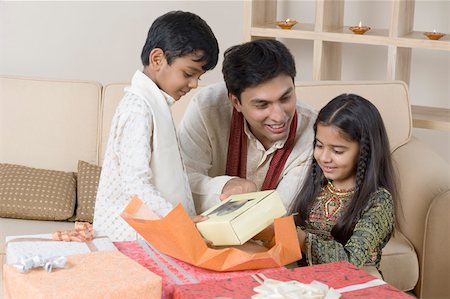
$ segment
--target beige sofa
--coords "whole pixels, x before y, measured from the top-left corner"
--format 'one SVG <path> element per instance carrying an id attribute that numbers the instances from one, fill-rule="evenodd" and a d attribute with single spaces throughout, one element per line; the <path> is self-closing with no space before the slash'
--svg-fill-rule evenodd
<path id="1" fill-rule="evenodd" d="M 400 230 L 383 251 L 382 270 L 386 281 L 403 290 L 412 290 L 420 298 L 446 298 L 450 292 L 450 285 L 447 278 L 450 267 L 450 239 L 448 234 L 450 223 L 449 165 L 418 140 L 411 138 L 412 124 L 407 86 L 400 82 L 315 82 L 297 84 L 298 98 L 319 108 L 336 95 L 346 92 L 357 93 L 372 100 L 379 109 L 386 124 L 395 162 L 399 173 L 403 214 Z M 97 82 L 43 80 L 39 79 L 0 77 L 0 163 L 18 164 L 39 168 L 68 171 L 76 171 L 78 159 L 100 166 L 104 152 L 112 116 L 116 107 L 122 96 L 125 84 L 112 84 L 103 87 Z M 4 236 L 47 232 L 74 227 L 71 221 L 42 221 L 0 218 L 0 257 L 5 253 Z M 178 123 L 192 93 L 173 106 L 174 121 Z"/>

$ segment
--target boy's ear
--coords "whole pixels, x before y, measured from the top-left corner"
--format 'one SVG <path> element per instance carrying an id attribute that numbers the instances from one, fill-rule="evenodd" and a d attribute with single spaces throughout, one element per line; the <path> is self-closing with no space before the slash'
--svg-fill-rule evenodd
<path id="1" fill-rule="evenodd" d="M 159 70 L 163 64 L 165 58 L 164 51 L 160 48 L 156 48 L 152 49 L 149 55 L 149 66 L 154 70 Z"/>
<path id="2" fill-rule="evenodd" d="M 235 95 L 231 94 L 228 95 L 230 101 L 235 109 L 239 112 L 241 112 L 241 105 L 240 101 Z"/>

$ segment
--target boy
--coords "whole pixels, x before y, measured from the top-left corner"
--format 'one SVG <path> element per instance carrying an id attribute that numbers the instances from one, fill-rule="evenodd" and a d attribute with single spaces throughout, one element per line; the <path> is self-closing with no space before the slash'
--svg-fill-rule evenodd
<path id="1" fill-rule="evenodd" d="M 173 11 L 160 16 L 151 25 L 141 56 L 144 69 L 136 72 L 132 79 L 131 86 L 125 89 L 126 94 L 117 108 L 112 124 L 97 194 L 94 216 L 94 228 L 97 235 L 106 235 L 114 241 L 136 240 L 139 235 L 119 216 L 130 200 L 135 194 L 159 216 L 165 216 L 176 204 L 181 203 L 195 221 L 200 221 L 203 217 L 193 217 L 195 213 L 192 196 L 180 155 L 174 126 L 169 106 L 197 86 L 200 76 L 217 65 L 219 48 L 217 41 L 210 27 L 198 16 L 189 12 Z"/>

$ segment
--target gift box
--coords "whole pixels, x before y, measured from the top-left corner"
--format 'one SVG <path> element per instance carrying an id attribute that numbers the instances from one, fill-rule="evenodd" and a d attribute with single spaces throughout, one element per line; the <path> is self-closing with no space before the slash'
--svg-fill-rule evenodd
<path id="1" fill-rule="evenodd" d="M 307 284 L 317 281 L 322 283 L 333 289 L 341 294 L 340 298 L 389 299 L 404 298 L 412 299 L 413 297 L 374 277 L 362 270 L 347 262 L 337 262 L 305 267 L 288 269 L 284 268 L 270 273 L 247 275 L 247 276 L 216 281 L 208 281 L 194 284 L 176 285 L 173 289 L 173 299 L 188 299 L 201 298 L 203 299 L 223 297 L 223 298 L 244 299 L 252 298 L 256 293 L 253 289 L 261 285 L 261 279 L 267 278 L 285 282 L 290 281 L 296 281 Z"/>
<path id="2" fill-rule="evenodd" d="M 94 299 L 98 298 L 121 299 L 147 298 L 152 299 L 161 297 L 161 277 L 149 271 L 131 259 L 117 251 L 99 251 L 93 253 L 68 256 L 66 267 L 47 272 L 42 269 L 33 269 L 26 273 L 20 273 L 14 266 L 5 264 L 3 268 L 4 282 L 4 293 L 5 299 L 26 299 L 30 298 L 39 299 L 57 299 L 62 298 L 66 299 L 85 298 Z"/>
<path id="3" fill-rule="evenodd" d="M 274 219 L 286 215 L 286 210 L 278 194 L 275 190 L 264 191 L 233 195 L 219 204 L 205 211 L 202 215 L 209 216 L 207 220 L 197 223 L 196 226 L 204 238 L 212 242 L 213 245 L 221 246 L 226 245 L 239 245 L 243 244 L 274 222 Z"/>
<path id="4" fill-rule="evenodd" d="M 87 253 L 98 251 L 106 251 L 117 250 L 117 249 L 108 237 L 99 237 L 87 242 L 75 242 L 57 241 L 53 239 L 51 234 L 35 234 L 33 235 L 9 236 L 6 237 L 6 264 L 12 264 L 17 263 L 21 257 L 40 256 L 44 258 L 49 258 L 57 256 L 64 256 Z"/>
<path id="5" fill-rule="evenodd" d="M 246 276 L 257 273 L 263 273 L 268 274 L 276 271 L 280 268 L 226 272 L 220 272 L 203 269 L 168 256 L 162 253 L 144 240 L 136 241 L 113 242 L 119 251 L 131 258 L 152 272 L 162 277 L 162 286 L 163 284 L 162 298 L 167 299 L 172 298 L 174 286 L 209 281 L 214 281 L 224 279 L 237 278 Z"/>
<path id="6" fill-rule="evenodd" d="M 120 216 L 129 224 L 149 243 L 161 252 L 172 257 L 201 268 L 217 271 L 236 271 L 278 267 L 289 264 L 302 258 L 295 224 L 292 216 L 275 219 L 273 229 L 270 234 L 260 234 L 256 237 L 261 238 L 262 244 L 270 244 L 270 248 L 261 245 L 257 246 L 250 246 L 246 243 L 241 247 L 212 248 L 208 247 L 192 221 L 181 205 L 179 204 L 163 218 L 155 220 L 154 218 L 145 216 L 149 214 L 149 209 L 139 198 L 134 197 Z"/>

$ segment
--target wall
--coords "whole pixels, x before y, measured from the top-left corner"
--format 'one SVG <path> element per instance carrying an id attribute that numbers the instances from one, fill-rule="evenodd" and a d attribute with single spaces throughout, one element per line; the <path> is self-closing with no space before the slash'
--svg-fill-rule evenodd
<path id="1" fill-rule="evenodd" d="M 149 26 L 156 17 L 168 11 L 177 9 L 191 11 L 198 14 L 208 22 L 218 38 L 221 53 L 218 67 L 203 77 L 202 84 L 208 84 L 221 80 L 221 66 L 223 50 L 242 41 L 243 11 L 243 1 L 151 1 L 127 2 L 123 1 L 33 2 L 0 1 L 0 74 L 65 79 L 78 79 L 99 81 L 104 84 L 115 82 L 128 82 L 136 69 L 141 69 L 140 54 Z M 450 52 L 414 49 L 412 54 L 411 101 L 417 105 L 428 105 L 450 108 Z M 385 75 L 386 47 L 344 44 L 343 49 L 343 79 L 381 80 Z M 390 5 L 388 1 L 346 1 L 344 16 L 344 25 L 356 24 L 361 21 L 374 27 L 387 28 L 389 23 Z M 425 31 L 435 29 L 450 34 L 450 1 L 428 1 L 418 0 L 416 4 L 414 30 Z M 315 6 L 313 1 L 281 1 L 277 12 L 281 20 L 290 17 L 305 23 L 314 23 Z M 298 80 L 312 80 L 312 41 L 285 41 L 297 58 Z M 450 162 L 450 134 L 446 132 L 415 129 L 414 135 L 428 143 L 446 160 Z"/>

